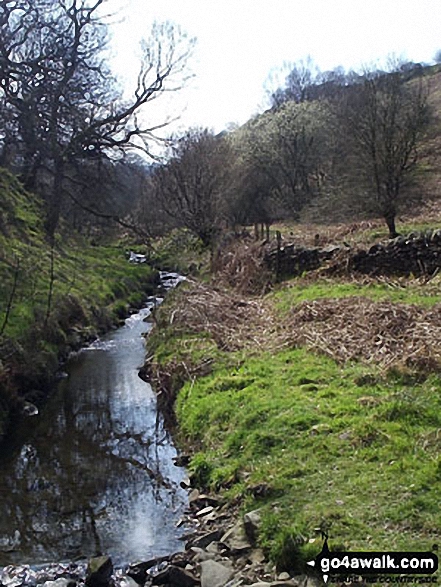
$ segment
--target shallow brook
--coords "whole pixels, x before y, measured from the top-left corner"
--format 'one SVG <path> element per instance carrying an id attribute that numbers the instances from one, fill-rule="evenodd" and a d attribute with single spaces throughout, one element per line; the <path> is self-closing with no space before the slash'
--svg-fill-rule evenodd
<path id="1" fill-rule="evenodd" d="M 139 378 L 138 372 L 145 359 L 144 335 L 151 329 L 148 317 L 156 301 L 152 300 L 147 307 L 128 318 L 123 326 L 103 337 L 70 358 L 65 368 L 67 374 L 37 416 L 25 418 L 2 447 L 0 458 L 0 566 L 15 564 L 37 565 L 49 562 L 64 561 L 94 555 L 99 552 L 110 554 L 116 564 L 158 556 L 183 548 L 175 525 L 186 505 L 186 493 L 179 485 L 186 472 L 172 463 L 176 451 L 157 411 L 155 395 L 150 386 Z M 165 275 L 165 283 L 175 284 L 170 276 Z"/>

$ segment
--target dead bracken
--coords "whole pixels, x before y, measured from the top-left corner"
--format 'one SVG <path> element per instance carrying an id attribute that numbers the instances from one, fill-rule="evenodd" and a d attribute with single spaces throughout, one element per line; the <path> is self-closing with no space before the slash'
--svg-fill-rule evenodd
<path id="1" fill-rule="evenodd" d="M 423 308 L 416 305 L 374 300 L 361 296 L 354 296 L 338 299 L 323 299 L 296 303 L 284 317 L 276 312 L 268 299 L 249 297 L 221 288 L 192 281 L 168 318 L 175 328 L 193 332 L 207 332 L 221 351 L 235 351 L 243 348 L 272 351 L 293 346 L 304 346 L 329 356 L 341 363 L 354 360 L 374 363 L 386 368 L 399 364 L 412 368 L 429 371 L 436 370 L 441 364 L 441 302 L 430 308 Z"/>
<path id="2" fill-rule="evenodd" d="M 192 280 L 170 315 L 169 319 L 176 329 L 182 328 L 188 331 L 209 333 L 221 350 L 232 351 L 244 348 L 256 347 L 261 350 L 267 348 L 269 341 L 274 340 L 278 326 L 269 305 L 261 299 L 247 297 L 218 287 L 201 284 Z"/>
<path id="3" fill-rule="evenodd" d="M 326 299 L 302 302 L 291 309 L 284 327 L 287 345 L 306 346 L 330 356 L 341 363 L 356 359 L 375 363 L 387 368 L 398 363 L 411 367 L 433 370 L 441 365 L 441 304 L 437 304 L 430 309 L 425 309 L 418 306 L 378 301 L 359 296 L 340 299 Z"/>

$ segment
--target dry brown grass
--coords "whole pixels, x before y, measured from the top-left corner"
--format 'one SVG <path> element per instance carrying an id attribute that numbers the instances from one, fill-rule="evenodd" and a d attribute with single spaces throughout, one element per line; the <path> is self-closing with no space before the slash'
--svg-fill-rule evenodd
<path id="1" fill-rule="evenodd" d="M 265 267 L 263 259 L 266 250 L 264 242 L 257 242 L 249 240 L 240 241 L 236 240 L 230 246 L 220 250 L 217 255 L 212 268 L 215 273 L 216 283 L 232 288 L 237 292 L 241 294 L 261 294 L 266 293 L 269 289 L 273 278 L 269 270 Z"/>
<path id="2" fill-rule="evenodd" d="M 300 303 L 291 310 L 284 326 L 285 345 L 305 346 L 328 355 L 340 362 L 360 360 L 389 367 L 395 364 L 401 364 L 420 370 L 433 370 L 441 367 L 441 303 L 430 309 L 424 309 L 416 306 L 381 301 L 375 301 L 362 297 L 351 297 L 340 299 L 325 299 Z"/>
<path id="3" fill-rule="evenodd" d="M 382 219 L 371 219 L 344 223 L 324 224 L 308 222 L 304 222 L 296 224 L 292 223 L 282 223 L 273 225 L 272 232 L 279 230 L 285 242 L 312 248 L 318 247 L 321 248 L 331 244 L 341 244 L 343 240 L 351 245 L 372 244 L 372 231 L 383 232 L 386 239 L 387 235 L 387 227 Z"/>
<path id="4" fill-rule="evenodd" d="M 394 365 L 404 365 L 415 370 L 432 371 L 441 368 L 441 302 L 428 310 L 412 305 L 373 300 L 363 297 L 351 297 L 340 299 L 325 299 L 302 302 L 294 306 L 284 318 L 277 312 L 269 299 L 245 296 L 220 287 L 191 282 L 179 304 L 174 308 L 169 321 L 177 327 L 192 332 L 207 332 L 222 351 L 234 351 L 246 348 L 261 351 L 267 350 L 271 351 L 294 346 L 304 346 L 329 356 L 341 363 L 353 360 L 359 360 L 388 368 Z"/>
<path id="5" fill-rule="evenodd" d="M 179 302 L 170 315 L 170 321 L 176 328 L 198 333 L 203 332 L 208 333 L 213 339 L 221 350 L 233 351 L 245 348 L 255 348 L 262 349 L 267 348 L 269 342 L 278 339 L 277 333 L 278 325 L 277 321 L 269 303 L 261 298 L 254 298 L 236 293 L 214 285 L 205 285 L 191 280 L 185 291 L 185 295 L 181 296 Z"/>

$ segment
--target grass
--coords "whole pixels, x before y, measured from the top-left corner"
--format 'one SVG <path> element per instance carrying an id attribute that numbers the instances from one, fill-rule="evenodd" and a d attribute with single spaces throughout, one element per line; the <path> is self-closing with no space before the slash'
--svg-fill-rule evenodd
<path id="1" fill-rule="evenodd" d="M 175 271 L 184 274 L 200 274 L 200 271 L 207 267 L 209 263 L 209 251 L 204 247 L 199 239 L 186 229 L 175 229 L 167 235 L 156 239 L 155 244 L 155 249 L 152 258 L 154 264 L 162 270 Z"/>
<path id="2" fill-rule="evenodd" d="M 198 448 L 191 466 L 196 481 L 207 488 L 225 491 L 228 498 L 241 497 L 246 510 L 263 507 L 265 519 L 260 541 L 280 567 L 290 566 L 319 551 L 318 528 L 328 528 L 332 545 L 339 544 L 350 550 L 427 550 L 438 540 L 441 521 L 437 497 L 441 489 L 441 461 L 439 454 L 441 443 L 441 379 L 433 374 L 424 381 L 413 380 L 397 371 L 385 376 L 372 369 L 355 364 L 342 367 L 330 359 L 312 354 L 303 349 L 294 349 L 255 357 L 235 358 L 230 368 L 222 367 L 209 376 L 187 383 L 180 392 L 176 406 L 181 437 Z M 249 487 L 267 484 L 266 499 L 257 499 L 251 496 Z M 287 547 L 288 542 L 295 546 L 294 552 Z"/>
<path id="3" fill-rule="evenodd" d="M 63 237 L 59 234 L 52 252 L 45 237 L 43 226 L 43 206 L 35 196 L 26 192 L 14 176 L 0 168 L 0 328 L 4 337 L 15 340 L 26 338 L 29 330 L 46 317 L 51 278 L 53 272 L 52 310 L 57 313 L 68 300 L 71 307 L 73 301 L 81 306 L 83 316 L 90 316 L 100 308 L 106 307 L 113 313 L 113 304 L 117 304 L 115 315 L 122 315 L 120 301 L 135 304 L 140 304 L 139 294 L 153 277 L 152 269 L 146 265 L 132 265 L 127 263 L 123 245 L 93 246 L 78 234 L 69 234 L 67 230 L 63 230 Z M 3 324 L 8 312 L 7 323 Z"/>
<path id="4" fill-rule="evenodd" d="M 0 168 L 0 439 L 4 431 L 9 410 L 17 401 L 17 397 L 25 395 L 29 390 L 46 390 L 59 364 L 59 360 L 72 348 L 77 348 L 85 340 L 108 328 L 127 315 L 130 306 L 139 307 L 147 296 L 153 292 L 158 273 L 146 264 L 134 265 L 128 263 L 123 245 L 113 244 L 93 246 L 78 234 L 71 234 L 64 228 L 57 237 L 53 250 L 49 245 L 43 230 L 43 208 L 36 197 L 26 192 L 12 175 Z"/>
<path id="5" fill-rule="evenodd" d="M 161 307 L 157 317 L 158 326 L 148 344 L 163 373 L 179 374 L 171 383 L 180 389 L 175 406 L 178 424 L 178 438 L 184 450 L 193 452 L 190 468 L 194 483 L 202 489 L 221 492 L 228 501 L 240 503 L 243 512 L 262 507 L 263 521 L 259 542 L 279 568 L 304 570 L 304 562 L 316 556 L 321 548 L 320 530 L 329 532 L 331 549 L 406 551 L 430 550 L 440 539 L 441 517 L 437 503 L 441 482 L 441 380 L 439 372 L 415 371 L 398 363 L 388 368 L 354 362 L 343 364 L 303 348 L 290 348 L 282 341 L 265 340 L 265 320 L 255 323 L 255 346 L 248 344 L 235 351 L 211 324 L 217 315 L 200 293 L 189 297 L 184 288 L 176 291 Z M 427 284 L 409 279 L 388 283 L 365 279 L 360 283 L 320 279 L 314 282 L 312 277 L 292 280 L 266 296 L 259 309 L 267 308 L 274 321 L 286 324 L 285 317 L 291 307 L 305 300 L 363 295 L 378 300 L 430 306 L 439 301 L 437 277 Z M 224 319 L 232 323 L 238 335 L 243 331 L 239 310 L 236 314 L 226 295 L 220 309 L 230 308 Z M 196 366 L 210 359 L 210 374 Z M 188 304 L 193 299 L 194 314 L 188 312 Z M 197 315 L 205 326 L 198 328 Z M 187 309 L 182 319 L 182 307 Z"/>
<path id="6" fill-rule="evenodd" d="M 301 302 L 329 298 L 344 298 L 354 296 L 363 296 L 378 301 L 387 301 L 408 304 L 414 304 L 425 307 L 429 307 L 441 301 L 439 290 L 439 279 L 435 278 L 434 280 L 425 284 L 414 279 L 403 279 L 378 283 L 373 280 L 369 282 L 367 280 L 358 282 L 354 281 L 348 282 L 325 279 L 314 281 L 307 279 L 302 280 L 294 279 L 285 284 L 275 293 L 270 296 L 275 302 L 278 309 L 283 313 L 288 311 L 292 306 Z"/>
<path id="7" fill-rule="evenodd" d="M 68 298 L 81 306 L 80 318 L 89 317 L 91 322 L 93 314 L 106 306 L 110 315 L 121 316 L 121 299 L 128 305 L 139 305 L 142 301 L 142 290 L 146 290 L 148 283 L 152 281 L 153 273 L 149 266 L 128 264 L 122 248 L 117 246 L 90 247 L 87 242 L 76 239 L 67 245 L 61 244 L 54 250 L 54 274 L 52 308 L 50 313 L 58 314 Z M 17 284 L 4 334 L 7 338 L 18 339 L 26 337 L 29 329 L 34 327 L 36 322 L 41 321 L 46 313 L 50 283 L 51 263 L 50 249 L 43 244 L 34 250 L 30 249 L 22 251 Z M 5 264 L 1 264 L 2 279 L 0 313 L 0 321 L 4 318 L 6 307 L 13 288 L 15 270 Z M 14 246 L 13 240 L 10 246 Z"/>

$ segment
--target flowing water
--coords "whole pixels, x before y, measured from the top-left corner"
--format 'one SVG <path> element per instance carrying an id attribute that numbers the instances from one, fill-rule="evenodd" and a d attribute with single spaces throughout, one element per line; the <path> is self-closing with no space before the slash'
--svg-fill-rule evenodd
<path id="1" fill-rule="evenodd" d="M 150 386 L 138 377 L 138 371 L 144 361 L 145 352 L 143 335 L 151 329 L 148 320 L 152 304 L 126 320 L 125 325 L 100 339 L 71 358 L 66 367 L 68 377 L 63 380 L 39 414 L 25 419 L 17 428 L 0 455 L 0 565 L 15 564 L 39 564 L 73 559 L 102 552 L 111 554 L 115 563 L 146 559 L 179 550 L 182 546 L 177 537 L 176 523 L 185 507 L 186 495 L 179 485 L 185 472 L 171 463 L 176 451 L 157 413 L 155 396 Z"/>

